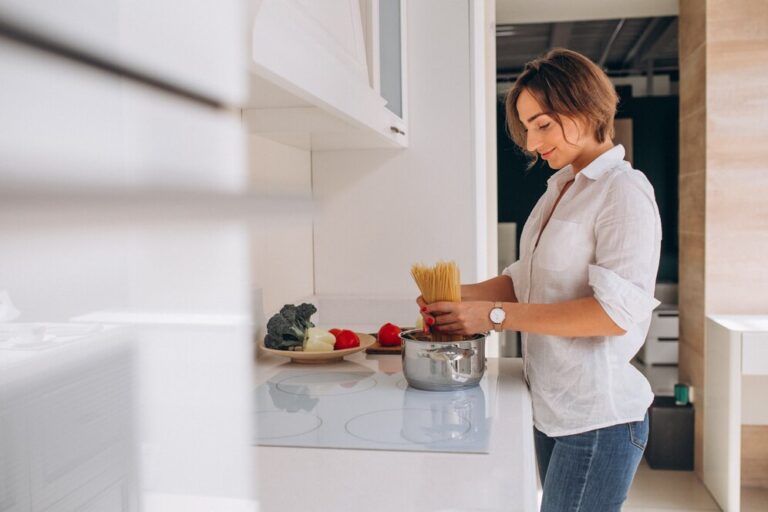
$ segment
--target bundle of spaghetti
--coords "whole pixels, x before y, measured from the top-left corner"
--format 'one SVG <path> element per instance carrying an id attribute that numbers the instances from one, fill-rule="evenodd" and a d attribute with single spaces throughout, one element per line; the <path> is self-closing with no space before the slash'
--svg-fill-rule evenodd
<path id="1" fill-rule="evenodd" d="M 411 267 L 411 274 L 427 304 L 440 301 L 461 302 L 460 273 L 456 263 L 452 261 L 447 262 L 439 261 L 432 267 L 416 264 Z M 437 341 L 454 341 L 461 336 L 447 336 L 433 333 L 433 338 Z"/>

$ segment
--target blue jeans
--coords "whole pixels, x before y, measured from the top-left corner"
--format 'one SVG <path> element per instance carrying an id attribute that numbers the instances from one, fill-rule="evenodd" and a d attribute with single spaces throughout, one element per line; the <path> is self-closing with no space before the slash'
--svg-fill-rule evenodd
<path id="1" fill-rule="evenodd" d="M 616 425 L 573 435 L 550 437 L 534 428 L 535 445 L 540 477 L 543 489 L 541 512 L 607 512 L 620 511 L 642 457 L 648 437 L 648 417 L 647 412 L 644 420 Z"/>

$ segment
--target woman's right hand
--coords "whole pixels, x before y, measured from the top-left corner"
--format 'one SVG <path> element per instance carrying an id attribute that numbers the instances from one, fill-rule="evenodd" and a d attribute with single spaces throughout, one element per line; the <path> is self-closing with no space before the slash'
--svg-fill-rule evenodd
<path id="1" fill-rule="evenodd" d="M 427 304 L 421 295 L 416 299 L 416 301 L 420 309 L 420 314 L 422 315 L 424 328 L 423 329 L 425 333 L 429 332 L 431 326 L 434 324 L 435 320 L 433 316 L 428 313 L 426 313 L 427 309 Z"/>

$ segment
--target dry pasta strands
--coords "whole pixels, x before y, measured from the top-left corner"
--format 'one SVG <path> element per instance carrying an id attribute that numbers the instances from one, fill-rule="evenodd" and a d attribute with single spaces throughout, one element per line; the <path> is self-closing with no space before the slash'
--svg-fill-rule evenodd
<path id="1" fill-rule="evenodd" d="M 460 279 L 460 275 L 458 267 L 454 261 L 446 262 L 440 261 L 435 266 L 431 267 L 418 264 L 413 265 L 411 269 L 411 274 L 427 304 L 439 301 L 461 302 Z"/>
<path id="2" fill-rule="evenodd" d="M 412 265 L 411 274 L 419 289 L 424 299 L 428 304 L 440 301 L 461 302 L 460 273 L 457 264 L 452 261 L 446 262 L 440 261 L 432 267 L 419 264 Z M 463 336 L 451 335 L 444 335 L 433 333 L 432 338 L 436 341 L 456 341 L 461 340 Z"/>

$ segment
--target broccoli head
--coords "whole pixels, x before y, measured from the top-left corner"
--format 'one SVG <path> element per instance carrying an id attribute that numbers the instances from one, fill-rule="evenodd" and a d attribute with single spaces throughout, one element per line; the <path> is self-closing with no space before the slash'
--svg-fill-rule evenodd
<path id="1" fill-rule="evenodd" d="M 290 305 L 286 305 L 281 308 L 280 312 L 271 317 L 267 324 L 267 334 L 264 340 L 265 347 L 283 350 L 290 350 L 297 347 L 302 347 L 307 334 L 307 329 L 315 325 L 310 321 L 310 317 L 317 311 L 314 305 L 305 303 L 298 306 Z"/>
<path id="2" fill-rule="evenodd" d="M 301 303 L 296 309 L 296 315 L 297 321 L 300 321 L 305 327 L 307 329 L 315 326 L 310 320 L 311 316 L 317 311 L 316 307 L 310 303 Z"/>

